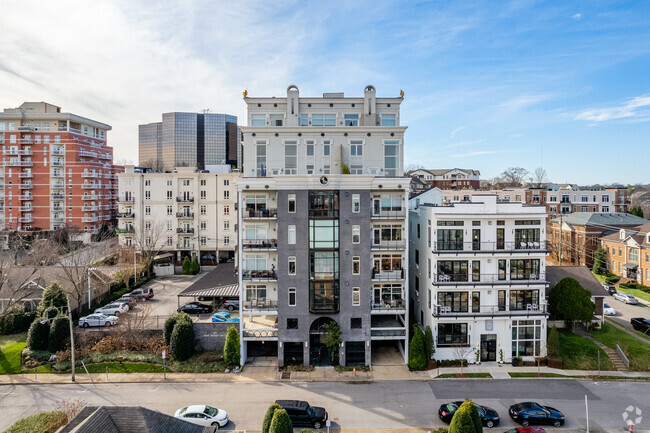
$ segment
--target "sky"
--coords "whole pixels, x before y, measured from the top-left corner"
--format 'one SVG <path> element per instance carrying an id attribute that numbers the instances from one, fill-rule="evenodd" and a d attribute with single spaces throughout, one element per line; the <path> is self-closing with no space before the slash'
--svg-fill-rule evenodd
<path id="1" fill-rule="evenodd" d="M 406 95 L 401 107 L 401 124 L 409 127 L 405 136 L 405 167 L 478 169 L 487 180 L 509 167 L 544 168 L 550 181 L 583 184 L 650 183 L 650 4 L 647 0 L 467 1 L 230 1 L 134 1 L 130 0 L 54 1 L 0 0 L 0 108 L 18 107 L 23 101 L 48 101 L 64 110 L 112 125 L 108 143 L 114 147 L 116 161 L 137 162 L 138 124 L 161 121 L 163 112 L 205 110 L 236 115 L 240 124 L 246 124 L 246 107 L 241 94 L 246 89 L 249 96 L 286 96 L 287 85 L 298 85 L 301 96 L 318 96 L 326 92 L 345 92 L 345 96 L 360 97 L 366 84 L 375 85 L 379 97 L 397 97 L 402 89 Z"/>

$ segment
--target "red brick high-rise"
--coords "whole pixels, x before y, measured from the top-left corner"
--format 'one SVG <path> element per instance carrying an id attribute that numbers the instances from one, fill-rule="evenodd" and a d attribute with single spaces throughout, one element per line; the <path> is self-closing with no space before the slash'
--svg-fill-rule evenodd
<path id="1" fill-rule="evenodd" d="M 5 110 L 0 115 L 0 144 L 2 148 L 2 178 L 0 224 L 3 230 L 25 232 L 39 230 L 54 230 L 66 224 L 78 227 L 89 234 L 97 232 L 102 225 L 114 226 L 117 209 L 117 173 L 123 171 L 123 167 L 113 165 L 113 149 L 107 145 L 107 132 L 112 129 L 109 125 L 71 113 L 62 113 L 60 107 L 43 102 L 25 102 L 18 108 Z"/>

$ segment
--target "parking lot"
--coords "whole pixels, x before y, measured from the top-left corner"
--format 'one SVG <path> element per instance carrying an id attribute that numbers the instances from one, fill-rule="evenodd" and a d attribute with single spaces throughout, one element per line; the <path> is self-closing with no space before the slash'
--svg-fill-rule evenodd
<path id="1" fill-rule="evenodd" d="M 611 296 L 605 296 L 604 301 L 617 311 L 615 316 L 608 316 L 617 320 L 617 322 L 623 324 L 631 329 L 630 319 L 636 317 L 641 317 L 650 319 L 650 307 L 640 301 L 637 305 L 631 304 L 626 304 L 617 300 Z"/>

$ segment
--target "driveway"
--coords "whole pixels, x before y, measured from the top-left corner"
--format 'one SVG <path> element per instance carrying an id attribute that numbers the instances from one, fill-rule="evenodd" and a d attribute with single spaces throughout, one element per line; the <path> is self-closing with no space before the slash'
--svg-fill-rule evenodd
<path id="1" fill-rule="evenodd" d="M 637 305 L 627 304 L 617 300 L 613 296 L 608 296 L 603 299 L 607 303 L 618 312 L 615 316 L 608 316 L 614 318 L 620 323 L 630 328 L 632 328 L 630 321 L 631 318 L 638 317 L 642 317 L 650 319 L 650 307 L 640 302 Z"/>
<path id="2" fill-rule="evenodd" d="M 152 316 L 168 316 L 176 311 L 179 305 L 177 295 L 191 285 L 202 278 L 207 275 L 208 271 L 201 271 L 198 275 L 192 276 L 159 277 L 148 283 L 143 287 L 153 289 L 154 295 L 153 299 L 147 301 L 149 312 Z"/>

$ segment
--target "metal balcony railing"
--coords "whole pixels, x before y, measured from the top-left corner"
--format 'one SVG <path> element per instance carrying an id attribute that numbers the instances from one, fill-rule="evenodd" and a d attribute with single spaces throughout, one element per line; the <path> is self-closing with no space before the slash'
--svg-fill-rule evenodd
<path id="1" fill-rule="evenodd" d="M 405 270 L 401 269 L 389 271 L 381 271 L 377 272 L 374 268 L 371 272 L 371 279 L 379 281 L 390 281 L 403 280 L 405 277 Z"/>
<path id="2" fill-rule="evenodd" d="M 28 173 L 22 172 L 24 173 L 19 173 L 19 178 L 33 178 L 33 173 L 29 172 Z"/>
<path id="3" fill-rule="evenodd" d="M 255 239 L 253 240 L 247 239 L 242 240 L 243 248 L 254 249 L 272 249 L 277 248 L 277 243 L 276 239 Z"/>
<path id="4" fill-rule="evenodd" d="M 497 274 L 474 274 L 470 273 L 452 274 L 439 273 L 434 275 L 434 284 L 439 285 L 465 285 L 488 284 L 546 284 L 545 273 L 528 273 L 520 275 L 508 275 L 507 273 Z"/>
<path id="5" fill-rule="evenodd" d="M 118 213 L 116 214 L 117 218 L 131 219 L 135 218 L 135 214 L 132 212 L 128 213 L 124 212 L 126 213 Z M 102 208 L 102 209 L 106 209 L 103 205 Z"/>
<path id="6" fill-rule="evenodd" d="M 406 248 L 406 240 L 402 239 L 403 240 L 391 240 L 381 241 L 377 244 L 373 243 L 372 245 L 372 249 L 389 250 L 402 250 Z"/>
<path id="7" fill-rule="evenodd" d="M 271 280 L 277 279 L 277 273 L 273 270 L 244 270 L 242 276 L 243 279 L 248 280 L 256 279 Z"/>
<path id="8" fill-rule="evenodd" d="M 29 190 L 33 189 L 33 184 L 23 183 L 19 185 L 19 188 L 22 190 Z"/>
<path id="9" fill-rule="evenodd" d="M 257 298 L 259 299 L 255 299 L 248 301 L 243 302 L 243 309 L 253 311 L 268 311 L 277 310 L 278 306 L 277 299 Z"/>
<path id="10" fill-rule="evenodd" d="M 194 216 L 194 212 L 177 212 L 176 215 L 177 218 L 193 218 Z"/>
<path id="11" fill-rule="evenodd" d="M 193 250 L 194 248 L 194 244 L 192 243 L 184 244 L 186 243 L 179 243 L 181 244 L 177 244 L 176 248 L 179 250 Z"/>
<path id="12" fill-rule="evenodd" d="M 258 210 L 252 209 L 248 209 L 243 211 L 243 218 L 247 219 L 254 219 L 277 218 L 277 209 L 264 209 Z"/>
<path id="13" fill-rule="evenodd" d="M 547 246 L 546 241 L 535 241 L 531 242 L 521 241 L 517 242 L 511 241 L 482 242 L 476 241 L 462 242 L 446 241 L 440 242 L 433 242 L 432 248 L 433 252 L 442 254 L 449 253 L 455 254 L 460 253 L 474 253 L 487 252 L 491 253 L 501 251 L 514 252 L 512 251 L 533 252 L 543 252 L 547 251 Z"/>
<path id="14" fill-rule="evenodd" d="M 194 233 L 194 228 L 184 228 L 178 227 L 176 231 L 178 233 L 184 233 L 189 234 Z"/>
<path id="15" fill-rule="evenodd" d="M 398 210 L 396 209 L 383 209 L 372 213 L 372 218 L 382 219 L 398 219 L 405 218 L 406 214 L 406 210 L 407 209 L 403 208 Z"/>
<path id="16" fill-rule="evenodd" d="M 516 306 L 496 305 L 480 305 L 477 310 L 471 305 L 467 305 L 461 311 L 458 309 L 454 310 L 453 306 L 434 305 L 433 312 L 433 316 L 462 316 L 466 317 L 473 316 L 512 316 L 545 315 L 547 312 L 547 304 L 542 304 L 528 303 Z"/>
<path id="17" fill-rule="evenodd" d="M 391 311 L 396 310 L 405 310 L 405 301 L 400 298 L 396 299 L 384 299 L 379 302 L 371 301 L 371 310 L 389 310 Z"/>
<path id="18" fill-rule="evenodd" d="M 178 202 L 187 203 L 193 203 L 194 201 L 194 197 L 176 197 L 176 201 Z"/>

